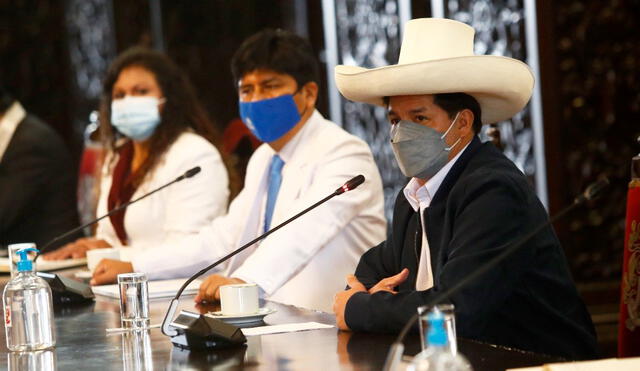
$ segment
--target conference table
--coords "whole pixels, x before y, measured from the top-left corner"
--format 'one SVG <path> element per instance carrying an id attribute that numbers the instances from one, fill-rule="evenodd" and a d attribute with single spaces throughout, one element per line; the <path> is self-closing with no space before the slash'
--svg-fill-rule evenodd
<path id="1" fill-rule="evenodd" d="M 0 369 L 27 370 L 206 370 L 381 370 L 390 345 L 395 339 L 395 335 L 345 332 L 332 328 L 247 337 L 247 345 L 226 349 L 201 352 L 182 350 L 173 346 L 168 337 L 164 336 L 159 328 L 136 332 L 120 333 L 108 333 L 105 329 L 120 327 L 119 304 L 117 300 L 97 296 L 94 301 L 85 304 L 54 307 L 57 344 L 54 349 L 39 352 L 12 353 L 7 351 L 4 330 L 0 340 Z M 463 339 L 458 339 L 459 351 L 467 357 L 476 371 L 504 370 L 508 368 L 534 366 L 556 361 L 556 358 Z M 274 309 L 275 313 L 268 315 L 261 325 L 313 322 L 335 325 L 334 315 L 263 300 L 261 305 Z M 151 325 L 161 323 L 170 300 L 152 300 L 150 304 Z M 418 334 L 410 334 L 405 341 L 405 358 L 415 355 L 421 350 Z M 218 309 L 214 307 L 196 306 L 191 295 L 181 298 L 180 309 L 201 312 Z M 0 276 L 0 285 L 3 289 L 9 276 Z M 67 270 L 60 274 L 70 275 L 74 270 Z"/>

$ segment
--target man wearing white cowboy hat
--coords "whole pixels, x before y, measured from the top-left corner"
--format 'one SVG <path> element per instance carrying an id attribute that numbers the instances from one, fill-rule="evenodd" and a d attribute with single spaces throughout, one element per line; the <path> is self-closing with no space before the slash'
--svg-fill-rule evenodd
<path id="1" fill-rule="evenodd" d="M 506 57 L 473 55 L 473 29 L 463 23 L 444 19 L 416 19 L 407 23 L 398 64 L 369 70 L 352 66 L 337 66 L 335 72 L 338 89 L 347 99 L 386 106 L 391 124 L 391 145 L 401 171 L 411 179 L 396 199 L 392 228 L 387 240 L 363 254 L 354 275 L 346 278 L 351 289 L 336 294 L 334 308 L 339 328 L 359 331 L 398 332 L 419 307 L 462 280 L 471 272 L 489 262 L 531 229 L 547 220 L 547 214 L 524 175 L 490 143 L 481 143 L 477 136 L 482 124 L 506 120 L 522 109 L 530 98 L 534 81 L 529 68 L 522 62 Z M 547 227 L 501 265 L 449 298 L 455 307 L 458 336 L 533 351 L 573 358 L 589 358 L 595 355 L 596 340 L 593 325 L 572 281 L 563 252 L 552 228 Z"/>

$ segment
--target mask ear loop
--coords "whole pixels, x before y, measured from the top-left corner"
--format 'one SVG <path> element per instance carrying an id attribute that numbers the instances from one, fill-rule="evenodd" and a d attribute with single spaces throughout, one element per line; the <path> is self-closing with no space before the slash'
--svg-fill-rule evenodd
<path id="1" fill-rule="evenodd" d="M 460 112 L 459 110 L 451 124 L 444 134 L 441 137 L 441 139 L 445 140 L 444 139 L 453 127 L 458 117 L 459 117 Z M 449 147 L 444 147 L 445 151 L 451 151 L 461 140 L 461 138 L 458 138 L 458 139 L 454 144 Z"/>

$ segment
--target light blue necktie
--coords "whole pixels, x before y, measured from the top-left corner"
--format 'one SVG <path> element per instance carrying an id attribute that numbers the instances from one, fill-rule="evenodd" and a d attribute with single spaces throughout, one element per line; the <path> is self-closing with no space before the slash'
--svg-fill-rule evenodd
<path id="1" fill-rule="evenodd" d="M 265 211 L 264 226 L 264 232 L 268 232 L 270 225 L 275 205 L 282 179 L 282 175 L 281 173 L 284 162 L 278 155 L 274 155 L 271 162 L 269 173 L 267 196 L 267 202 Z"/>

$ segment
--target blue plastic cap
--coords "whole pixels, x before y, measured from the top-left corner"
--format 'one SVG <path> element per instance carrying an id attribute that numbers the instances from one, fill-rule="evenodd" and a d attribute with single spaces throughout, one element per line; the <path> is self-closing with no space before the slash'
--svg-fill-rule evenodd
<path id="1" fill-rule="evenodd" d="M 32 271 L 33 269 L 33 265 L 32 261 L 28 259 L 28 253 L 33 251 L 34 252 L 38 253 L 40 251 L 34 248 L 24 248 L 26 249 L 21 249 L 16 252 L 20 259 L 17 263 L 17 271 L 19 272 Z"/>
<path id="2" fill-rule="evenodd" d="M 444 324 L 444 317 L 442 313 L 438 311 L 428 314 L 429 328 L 427 338 L 427 343 L 430 345 L 441 346 L 445 346 L 448 344 L 448 340 Z"/>

